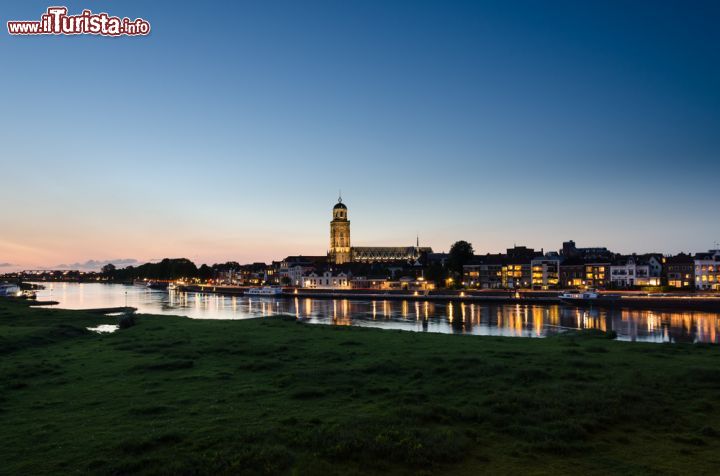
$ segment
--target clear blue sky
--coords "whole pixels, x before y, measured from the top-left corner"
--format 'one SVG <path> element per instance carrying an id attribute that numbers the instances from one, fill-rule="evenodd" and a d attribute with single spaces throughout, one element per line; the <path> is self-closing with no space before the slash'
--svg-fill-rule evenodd
<path id="1" fill-rule="evenodd" d="M 617 251 L 703 251 L 720 241 L 718 210 L 720 135 L 720 2 L 564 1 L 543 2 L 351 1 L 65 2 L 72 14 L 86 8 L 150 21 L 153 32 L 146 38 L 0 36 L 2 109 L 0 113 L 0 261 L 24 267 L 120 258 L 149 259 L 183 255 L 200 262 L 272 260 L 288 254 L 320 254 L 326 252 L 331 208 L 341 187 L 352 222 L 353 245 L 411 244 L 419 233 L 421 243 L 442 251 L 459 238 L 472 242 L 477 252 L 495 252 L 516 244 L 555 250 L 568 238 L 583 246 L 606 246 Z M 52 2 L 26 0 L 3 3 L 2 21 L 37 19 Z"/>

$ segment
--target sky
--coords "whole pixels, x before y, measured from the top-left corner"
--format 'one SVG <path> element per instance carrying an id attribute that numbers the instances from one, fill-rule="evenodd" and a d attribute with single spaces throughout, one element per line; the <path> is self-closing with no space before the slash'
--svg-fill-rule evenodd
<path id="1" fill-rule="evenodd" d="M 354 1 L 104 1 L 64 2 L 72 15 L 85 9 L 149 21 L 153 30 L 147 37 L 49 36 L 10 36 L 4 25 L 9 20 L 37 20 L 52 3 L 20 0 L 2 3 L 0 43 L 0 270 L 156 260 L 165 257 L 187 257 L 199 263 L 267 261 L 293 254 L 324 254 L 328 248 L 331 211 L 340 191 L 348 207 L 353 246 L 411 245 L 419 235 L 421 244 L 445 252 L 456 239 L 471 241 L 477 253 L 498 252 L 516 244 L 556 251 L 564 240 L 574 239 L 579 246 L 605 246 L 619 253 L 705 251 L 720 239 L 718 186 L 720 147 L 720 3 L 712 1 Z"/>

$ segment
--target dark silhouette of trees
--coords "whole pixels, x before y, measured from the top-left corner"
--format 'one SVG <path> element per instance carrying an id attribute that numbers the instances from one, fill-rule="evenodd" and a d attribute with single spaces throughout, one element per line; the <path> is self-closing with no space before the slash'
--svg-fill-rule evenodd
<path id="1" fill-rule="evenodd" d="M 112 277 L 116 271 L 116 267 L 113 263 L 109 263 L 105 265 L 101 268 L 101 273 L 107 277 Z"/>
<path id="2" fill-rule="evenodd" d="M 442 264 L 438 263 L 434 263 L 427 266 L 424 275 L 427 281 L 432 282 L 438 287 L 443 287 L 448 276 L 448 271 Z"/>
<path id="3" fill-rule="evenodd" d="M 135 267 L 131 266 L 121 269 L 117 269 L 112 264 L 104 266 L 102 270 L 104 275 L 110 279 L 116 281 L 130 281 L 136 279 L 148 279 L 171 280 L 182 278 L 190 278 L 198 276 L 198 270 L 195 264 L 191 261 L 185 258 L 173 259 L 166 258 L 157 263 L 148 263 Z"/>
<path id="4" fill-rule="evenodd" d="M 462 276 L 463 270 L 463 266 L 471 261 L 474 256 L 474 251 L 472 246 L 469 242 L 461 240 L 454 243 L 450 249 L 448 259 L 448 268 L 459 276 Z"/>
<path id="5" fill-rule="evenodd" d="M 209 266 L 207 264 L 203 264 L 197 271 L 197 277 L 203 280 L 206 280 L 214 278 L 215 274 L 214 270 Z"/>

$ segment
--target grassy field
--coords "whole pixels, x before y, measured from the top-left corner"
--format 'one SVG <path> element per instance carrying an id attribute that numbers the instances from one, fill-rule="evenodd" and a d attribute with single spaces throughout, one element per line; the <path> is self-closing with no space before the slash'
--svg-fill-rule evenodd
<path id="1" fill-rule="evenodd" d="M 495 338 L 307 325 L 283 318 L 239 321 L 201 321 L 165 316 L 140 316 L 136 326 L 103 336 L 84 329 L 114 320 L 75 311 L 28 309 L 25 304 L 0 300 L 0 474 L 138 473 L 185 474 L 468 474 L 716 474 L 720 465 L 720 347 L 621 343 L 596 334 L 580 334 L 544 339 Z"/>

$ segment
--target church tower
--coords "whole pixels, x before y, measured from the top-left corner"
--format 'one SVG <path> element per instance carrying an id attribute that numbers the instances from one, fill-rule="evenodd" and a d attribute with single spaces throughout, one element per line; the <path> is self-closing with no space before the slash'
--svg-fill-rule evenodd
<path id="1" fill-rule="evenodd" d="M 340 196 L 337 203 L 333 208 L 333 219 L 330 224 L 330 245 L 329 258 L 330 262 L 337 264 L 343 264 L 351 261 L 350 234 L 350 222 L 347 218 L 347 209 L 346 205 L 342 203 L 342 197 Z"/>

